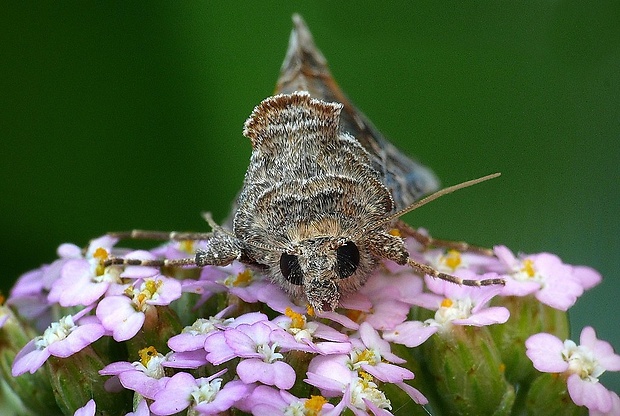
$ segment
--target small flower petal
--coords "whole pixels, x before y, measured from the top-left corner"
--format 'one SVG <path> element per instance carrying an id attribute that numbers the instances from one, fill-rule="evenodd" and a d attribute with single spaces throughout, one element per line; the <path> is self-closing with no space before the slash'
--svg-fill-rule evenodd
<path id="1" fill-rule="evenodd" d="M 527 349 L 526 354 L 533 363 L 534 367 L 541 372 L 558 373 L 565 372 L 568 368 L 568 363 L 562 358 L 562 351 L 564 348 L 564 343 L 558 338 L 550 334 L 544 333 L 540 333 L 531 336 L 526 340 L 525 345 Z"/>
<path id="2" fill-rule="evenodd" d="M 275 361 L 272 363 L 266 363 L 261 360 L 255 359 L 247 359 L 241 361 L 237 367 L 237 373 L 242 381 L 247 384 L 258 382 L 268 385 L 273 385 L 281 389 L 290 389 L 294 384 L 296 377 L 294 369 L 289 365 L 281 361 Z"/>

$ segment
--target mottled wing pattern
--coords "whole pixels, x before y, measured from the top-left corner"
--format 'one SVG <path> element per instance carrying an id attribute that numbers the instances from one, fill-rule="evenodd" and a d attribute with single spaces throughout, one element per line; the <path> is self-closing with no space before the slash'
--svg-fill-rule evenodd
<path id="1" fill-rule="evenodd" d="M 294 25 L 276 89 L 276 93 L 291 93 L 295 91 L 308 91 L 312 97 L 325 101 L 342 103 L 344 108 L 341 114 L 342 128 L 356 138 L 371 155 L 373 167 L 380 173 L 387 188 L 391 190 L 397 210 L 404 208 L 425 195 L 439 189 L 439 181 L 430 169 L 404 155 L 381 134 L 372 124 L 348 99 L 337 85 L 328 68 L 326 59 L 315 45 L 311 34 L 300 16 L 294 15 Z"/>

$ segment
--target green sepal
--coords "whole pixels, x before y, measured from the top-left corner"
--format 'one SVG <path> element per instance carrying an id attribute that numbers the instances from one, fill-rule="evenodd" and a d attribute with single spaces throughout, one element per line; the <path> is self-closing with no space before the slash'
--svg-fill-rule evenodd
<path id="1" fill-rule="evenodd" d="M 5 313 L 10 315 L 0 331 L 0 374 L 5 383 L 4 389 L 5 394 L 12 396 L 13 401 L 18 400 L 22 403 L 14 403 L 15 407 L 22 407 L 25 415 L 29 412 L 36 414 L 54 415 L 62 414 L 58 406 L 50 383 L 48 370 L 44 367 L 37 370 L 34 374 L 26 373 L 16 377 L 12 376 L 11 370 L 16 354 L 32 339 L 38 334 L 25 323 L 19 322 L 8 308 L 1 307 Z"/>
<path id="2" fill-rule="evenodd" d="M 525 414 L 529 416 L 583 416 L 588 415 L 588 408 L 575 405 L 569 395 L 565 377 L 562 375 L 548 373 L 544 373 L 534 380 L 529 389 L 525 403 Z"/>
<path id="3" fill-rule="evenodd" d="M 504 366 L 499 351 L 495 345 L 487 327 L 460 326 L 454 325 L 450 330 L 436 333 L 420 347 L 428 371 L 434 383 L 435 395 L 438 399 L 434 406 L 439 414 L 452 415 L 509 415 L 515 398 L 514 388 L 504 378 Z"/>
<path id="4" fill-rule="evenodd" d="M 97 408 L 97 415 L 118 415 L 131 410 L 129 392 L 111 393 L 106 391 L 104 387 L 105 378 L 98 373 L 106 365 L 89 345 L 80 351 L 66 358 L 49 357 L 45 366 L 50 374 L 50 379 L 57 403 L 64 414 L 73 414 L 78 408 L 82 407 L 91 399 L 95 400 Z"/>
<path id="5" fill-rule="evenodd" d="M 525 342 L 531 335 L 542 332 L 546 332 L 556 336 L 561 339 L 567 339 L 569 335 L 569 325 L 567 313 L 544 305 L 533 296 L 515 297 L 494 298 L 492 305 L 506 307 L 510 312 L 510 318 L 505 324 L 489 326 L 489 329 L 498 347 L 506 367 L 506 379 L 514 384 L 527 385 L 536 377 L 538 373 L 525 353 Z"/>

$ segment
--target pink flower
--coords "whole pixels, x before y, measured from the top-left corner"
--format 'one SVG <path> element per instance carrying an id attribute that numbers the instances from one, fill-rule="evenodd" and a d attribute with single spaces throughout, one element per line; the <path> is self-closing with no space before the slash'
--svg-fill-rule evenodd
<path id="1" fill-rule="evenodd" d="M 48 293 L 50 289 L 60 277 L 62 269 L 67 262 L 82 258 L 82 253 L 80 248 L 72 244 L 65 243 L 60 245 L 57 250 L 57 253 L 60 258 L 49 265 L 45 265 L 38 269 L 33 270 L 22 275 L 11 290 L 11 294 L 7 304 L 17 309 L 20 315 L 25 318 L 34 322 L 35 327 L 41 332 L 54 320 L 51 313 L 51 303 L 48 298 Z M 103 239 L 95 239 L 95 244 Z"/>
<path id="2" fill-rule="evenodd" d="M 282 389 L 289 389 L 294 385 L 296 377 L 294 369 L 288 364 L 282 361 L 283 355 L 275 351 L 278 345 L 272 338 L 272 332 L 277 331 L 285 332 L 272 323 L 260 321 L 251 325 L 243 324 L 208 337 L 205 342 L 205 348 L 209 353 L 206 358 L 214 364 L 218 365 L 235 357 L 245 358 L 238 363 L 236 371 L 240 379 L 247 384 L 258 382 L 269 385 L 273 385 Z"/>
<path id="3" fill-rule="evenodd" d="M 65 262 L 60 270 L 60 278 L 52 283 L 48 298 L 49 302 L 57 302 L 62 306 L 66 307 L 80 305 L 91 305 L 107 292 L 110 286 L 121 283 L 121 275 L 122 267 L 114 266 L 103 267 L 103 262 L 110 258 L 112 254 L 112 247 L 118 240 L 105 236 L 91 241 L 86 254 L 83 258 L 81 256 L 75 257 Z M 154 258 L 148 252 L 137 251 L 129 254 L 131 258 L 146 259 Z M 149 267 L 150 275 L 157 274 L 157 270 Z M 130 267 L 126 268 L 131 271 Z"/>
<path id="4" fill-rule="evenodd" d="M 425 276 L 427 287 L 433 292 L 421 294 L 416 301 L 417 305 L 432 310 L 436 310 L 434 318 L 426 321 L 427 325 L 437 326 L 442 330 L 448 330 L 451 325 L 463 325 L 482 326 L 506 322 L 509 317 L 509 311 L 503 307 L 487 307 L 488 302 L 502 290 L 502 286 L 486 286 L 482 287 L 462 286 Z M 471 279 L 476 278 L 484 279 L 497 277 L 495 273 L 477 276 L 473 272 L 463 269 L 454 274 L 464 279 Z"/>
<path id="5" fill-rule="evenodd" d="M 132 363 L 126 362 L 116 362 L 108 365 L 98 372 L 102 375 L 110 375 L 115 376 L 123 387 L 136 392 L 149 399 L 153 399 L 155 395 L 164 387 L 168 379 L 165 375 L 163 364 L 166 358 L 152 347 L 148 347 L 139 351 L 140 360 Z"/>
<path id="6" fill-rule="evenodd" d="M 133 337 L 141 328 L 145 320 L 145 312 L 157 305 L 167 305 L 181 296 L 181 285 L 178 280 L 159 276 L 160 277 L 146 279 L 137 286 L 133 285 L 126 289 L 124 295 L 107 296 L 99 302 L 96 313 L 102 324 L 107 330 L 111 331 L 116 341 L 124 341 Z"/>
<path id="7" fill-rule="evenodd" d="M 228 266 L 214 268 L 208 267 L 204 269 L 201 275 L 201 280 L 209 284 L 210 290 L 215 293 L 225 291 L 230 293 L 249 303 L 254 303 L 258 301 L 257 293 L 261 289 L 270 282 L 264 276 L 255 274 L 251 270 L 241 263 L 236 261 Z"/>
<path id="8" fill-rule="evenodd" d="M 205 249 L 209 243 L 204 240 L 182 240 L 180 241 L 171 241 L 151 250 L 152 254 L 159 258 L 173 259 L 192 258 L 195 256 L 196 249 Z"/>
<path id="9" fill-rule="evenodd" d="M 192 351 L 203 348 L 205 339 L 210 334 L 224 328 L 235 321 L 235 318 L 223 318 L 234 308 L 228 307 L 208 318 L 198 318 L 192 325 L 184 327 L 181 333 L 172 337 L 168 341 L 168 345 L 173 351 L 178 352 Z M 263 320 L 267 320 L 267 316 L 262 314 L 258 314 Z"/>
<path id="10" fill-rule="evenodd" d="M 271 387 L 259 385 L 243 403 L 241 410 L 256 416 L 289 415 L 322 414 L 327 414 L 334 406 L 330 404 L 320 396 L 314 396 L 313 399 L 300 399 L 296 397 L 284 390 L 277 390 Z"/>
<path id="11" fill-rule="evenodd" d="M 306 316 L 298 313 L 287 307 L 285 314 L 275 318 L 272 322 L 285 331 L 272 331 L 272 339 L 285 351 L 295 350 L 323 354 L 340 354 L 347 353 L 351 350 L 351 345 L 348 341 L 348 336 L 331 327 L 319 322 L 313 321 L 308 322 Z M 315 341 L 315 337 L 326 340 L 329 341 Z"/>
<path id="12" fill-rule="evenodd" d="M 360 289 L 359 294 L 367 298 L 371 305 L 367 313 L 362 314 L 363 320 L 371 325 L 378 330 L 389 330 L 406 320 L 411 307 L 410 300 L 416 298 L 422 291 L 422 279 L 413 273 L 410 267 L 409 270 L 402 271 L 398 274 L 393 276 L 386 276 L 384 272 L 373 274 L 367 283 Z"/>
<path id="13" fill-rule="evenodd" d="M 78 321 L 82 316 L 90 311 L 90 309 L 85 309 L 74 316 L 68 315 L 62 318 L 57 322 L 51 324 L 46 330 L 42 336 L 36 337 L 25 345 L 21 351 L 17 354 L 13 363 L 12 374 L 15 377 L 26 372 L 34 373 L 37 369 L 41 367 L 50 356 L 54 356 L 64 358 L 68 357 L 88 346 L 103 336 L 105 332 L 103 326 L 98 323 L 88 323 L 81 325 L 76 325 L 73 320 Z"/>
<path id="14" fill-rule="evenodd" d="M 354 348 L 350 355 L 350 360 L 348 364 L 350 368 L 357 371 L 360 369 L 372 375 L 380 381 L 392 383 L 399 383 L 406 379 L 413 379 L 414 375 L 411 371 L 390 363 L 403 364 L 405 361 L 391 352 L 389 343 L 381 338 L 375 329 L 369 324 L 365 322 L 360 325 L 359 334 L 360 338 L 351 340 L 354 346 Z"/>
<path id="15" fill-rule="evenodd" d="M 355 415 L 367 415 L 369 409 L 373 414 L 390 415 L 385 409 L 391 409 L 391 403 L 377 383 L 373 381 L 369 373 L 352 370 L 348 363 L 349 357 L 342 355 L 317 356 L 310 362 L 305 382 L 318 388 L 324 397 L 342 397 L 340 403 L 328 414 L 338 415 L 346 408 L 350 409 Z M 409 395 L 415 402 L 424 404 L 429 401 L 416 389 L 402 382 L 394 383 Z"/>
<path id="16" fill-rule="evenodd" d="M 528 338 L 525 344 L 527 349 L 526 353 L 538 371 L 553 373 L 564 373 L 567 377 L 567 385 L 569 394 L 574 403 L 580 406 L 586 406 L 590 411 L 609 412 L 615 404 L 613 394 L 598 382 L 598 377 L 606 371 L 620 371 L 620 355 L 615 354 L 610 344 L 604 341 L 598 340 L 593 327 L 585 327 L 581 333 L 579 347 L 571 340 L 562 341 L 553 335 L 545 333 L 536 334 Z"/>
<path id="17" fill-rule="evenodd" d="M 308 367 L 307 378 L 305 382 L 318 388 L 324 396 L 329 397 L 343 396 L 342 402 L 333 411 L 347 407 L 357 414 L 363 410 L 390 409 L 390 402 L 377 384 L 373 381 L 373 377 L 381 381 L 394 384 L 403 390 L 417 403 L 427 403 L 426 399 L 419 391 L 404 383 L 404 379 L 414 379 L 414 375 L 410 370 L 391 363 L 405 363 L 401 358 L 391 353 L 389 343 L 381 339 L 375 329 L 368 323 L 360 324 L 359 339 L 351 339 L 354 348 L 349 355 L 340 354 L 314 357 Z"/>
<path id="18" fill-rule="evenodd" d="M 438 271 L 449 274 L 454 274 L 459 270 L 468 270 L 478 274 L 482 274 L 489 271 L 497 265 L 498 260 L 494 257 L 472 252 L 462 252 L 452 249 L 445 250 L 443 249 L 437 249 L 424 252 L 424 257 L 427 261 L 426 262 Z"/>
<path id="19" fill-rule="evenodd" d="M 230 310 L 230 306 L 221 311 L 214 317 L 207 319 L 200 318 L 190 326 L 184 328 L 182 333 L 171 338 L 168 342 L 169 347 L 175 352 L 169 355 L 167 361 L 163 364 L 167 367 L 176 368 L 195 368 L 208 363 L 208 359 L 226 361 L 235 357 L 233 352 L 225 347 L 225 338 L 223 332 L 226 328 L 233 328 L 243 324 L 252 324 L 256 322 L 269 320 L 267 316 L 258 312 L 247 313 L 235 318 L 222 319 L 221 317 L 226 315 Z M 224 347 L 207 355 L 204 348 L 206 339 L 215 335 L 215 339 L 211 341 L 209 345 L 221 345 Z"/>
<path id="20" fill-rule="evenodd" d="M 572 306 L 585 290 L 597 285 L 601 280 L 600 274 L 590 268 L 583 266 L 573 266 L 563 263 L 558 256 L 548 253 L 542 253 L 531 255 L 523 255 L 518 258 L 505 246 L 497 246 L 493 250 L 505 269 L 501 272 L 506 273 L 506 284 L 502 291 L 503 296 L 524 296 L 532 294 L 541 302 L 556 309 L 565 311 Z"/>
<path id="21" fill-rule="evenodd" d="M 222 379 L 218 377 L 227 370 L 223 370 L 209 377 L 196 379 L 188 373 L 182 372 L 176 374 L 169 379 L 164 389 L 157 393 L 154 401 L 149 408 L 154 415 L 169 415 L 177 413 L 187 408 L 193 409 L 200 414 L 218 414 L 229 409 L 238 401 L 246 397 L 251 391 L 251 387 L 239 381 L 231 381 L 222 387 Z"/>

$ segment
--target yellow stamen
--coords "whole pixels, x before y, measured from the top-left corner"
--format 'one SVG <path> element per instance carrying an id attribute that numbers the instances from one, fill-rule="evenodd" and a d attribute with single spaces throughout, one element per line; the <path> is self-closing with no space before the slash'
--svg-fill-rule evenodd
<path id="1" fill-rule="evenodd" d="M 306 411 L 305 414 L 307 416 L 314 416 L 318 415 L 324 405 L 328 402 L 323 396 L 319 396 L 311 395 L 311 398 L 305 401 L 304 406 Z"/>
<path id="2" fill-rule="evenodd" d="M 129 297 L 133 297 L 135 290 L 134 286 L 132 285 L 133 286 L 129 286 L 124 290 L 124 294 Z"/>
<path id="3" fill-rule="evenodd" d="M 445 265 L 451 269 L 454 270 L 460 265 L 462 260 L 461 258 L 461 254 L 459 251 L 455 250 L 449 250 L 443 258 Z"/>
<path id="4" fill-rule="evenodd" d="M 100 247 L 95 250 L 93 254 L 93 258 L 98 260 L 98 264 L 95 270 L 96 277 L 97 276 L 102 276 L 105 272 L 105 268 L 102 264 L 109 258 L 109 254 L 107 250 L 101 247 Z"/>
<path id="5" fill-rule="evenodd" d="M 137 296 L 136 303 L 136 304 L 141 305 L 142 305 L 147 298 L 147 296 L 142 292 Z"/>
<path id="6" fill-rule="evenodd" d="M 370 350 L 366 349 L 360 353 L 357 358 L 357 362 L 363 361 L 367 362 L 372 365 L 378 364 L 376 362 L 374 353 Z"/>
<path id="7" fill-rule="evenodd" d="M 400 237 L 401 237 L 401 233 L 400 230 L 396 229 L 397 228 L 393 228 L 389 230 L 389 234 L 393 236 Z"/>
<path id="8" fill-rule="evenodd" d="M 246 286 L 251 282 L 252 278 L 252 274 L 250 270 L 248 269 L 247 269 L 242 272 L 238 274 L 234 282 L 233 281 L 233 286 Z"/>
<path id="9" fill-rule="evenodd" d="M 179 242 L 179 249 L 189 254 L 193 254 L 195 252 L 194 245 L 195 242 L 192 240 L 184 240 Z"/>
<path id="10" fill-rule="evenodd" d="M 96 249 L 93 254 L 93 258 L 95 258 L 101 261 L 104 261 L 108 259 L 108 251 L 105 249 L 101 247 L 100 247 Z"/>
<path id="11" fill-rule="evenodd" d="M 305 326 L 306 321 L 302 315 L 298 313 L 293 311 L 290 307 L 287 307 L 284 314 L 292 320 L 291 325 L 292 328 L 303 329 Z"/>
<path id="12" fill-rule="evenodd" d="M 366 389 L 367 387 L 368 389 L 368 383 L 371 383 L 373 380 L 373 376 L 368 373 L 364 371 L 359 371 L 358 373 L 359 377 L 363 380 L 362 383 Z"/>
<path id="13" fill-rule="evenodd" d="M 147 367 L 149 362 L 151 358 L 155 357 L 158 353 L 156 349 L 152 346 L 146 348 L 144 348 L 138 351 L 138 352 L 140 359 L 141 364 L 145 367 Z"/>
<path id="14" fill-rule="evenodd" d="M 503 363 L 501 363 L 499 367 L 500 372 L 503 373 L 504 373 L 506 369 L 506 365 Z"/>
<path id="15" fill-rule="evenodd" d="M 535 276 L 536 272 L 534 268 L 534 264 L 533 260 L 529 259 L 527 259 L 523 261 L 523 268 L 520 270 L 525 273 L 531 278 Z"/>
<path id="16" fill-rule="evenodd" d="M 309 305 L 306 306 L 307 310 L 306 314 L 309 316 L 316 316 L 315 312 L 313 307 Z"/>
<path id="17" fill-rule="evenodd" d="M 152 280 L 147 280 L 145 283 L 145 290 L 149 293 L 151 297 L 156 293 L 159 288 L 163 283 L 163 281 L 159 280 L 156 281 Z"/>
<path id="18" fill-rule="evenodd" d="M 452 300 L 448 298 L 444 298 L 441 303 L 441 307 L 449 308 L 450 307 L 453 305 L 453 301 Z"/>

